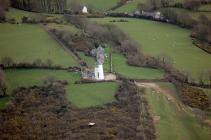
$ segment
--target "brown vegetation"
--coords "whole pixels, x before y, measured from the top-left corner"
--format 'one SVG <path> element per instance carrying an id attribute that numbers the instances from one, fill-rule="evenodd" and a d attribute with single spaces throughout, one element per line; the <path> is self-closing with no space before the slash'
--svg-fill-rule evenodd
<path id="1" fill-rule="evenodd" d="M 6 77 L 4 72 L 0 67 L 0 96 L 6 96 L 7 86 L 6 81 Z"/>
<path id="2" fill-rule="evenodd" d="M 181 95 L 180 93 L 181 98 L 185 104 L 186 104 L 194 108 L 199 108 L 203 110 L 207 109 L 208 107 L 209 109 L 209 100 L 208 96 L 204 93 L 202 89 L 197 88 L 186 85 L 182 85 L 184 86 L 181 86 Z"/>
<path id="3" fill-rule="evenodd" d="M 3 22 L 5 22 L 6 18 L 5 15 L 5 11 L 8 11 L 9 10 L 10 2 L 9 0 L 0 0 L 0 23 Z"/>
<path id="4" fill-rule="evenodd" d="M 201 3 L 201 1 L 199 0 L 185 0 L 184 4 L 183 5 L 184 8 L 192 10 L 196 10 L 200 7 Z"/>
<path id="5" fill-rule="evenodd" d="M 35 86 L 30 88 L 20 88 L 15 91 L 11 102 L 6 109 L 0 111 L 0 121 L 1 125 L 0 130 L 0 139 L 6 139 L 4 140 L 15 139 L 20 140 L 24 139 L 39 140 L 66 139 L 91 140 L 99 140 L 106 139 L 115 140 L 119 139 L 136 140 L 140 139 L 151 140 L 155 139 L 155 130 L 152 119 L 148 111 L 148 106 L 146 101 L 142 96 L 140 101 L 139 92 L 135 85 L 125 80 L 116 95 L 117 102 L 101 107 L 95 107 L 83 109 L 79 109 L 71 106 L 67 101 L 65 97 L 65 91 L 62 83 L 51 79 L 45 86 L 39 87 Z M 89 126 L 88 122 L 94 122 L 95 126 Z"/>

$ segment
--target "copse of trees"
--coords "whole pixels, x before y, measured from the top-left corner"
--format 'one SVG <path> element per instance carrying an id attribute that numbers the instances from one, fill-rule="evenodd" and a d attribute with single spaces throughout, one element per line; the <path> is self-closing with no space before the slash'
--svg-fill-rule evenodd
<path id="1" fill-rule="evenodd" d="M 156 10 L 160 8 L 171 6 L 174 2 L 174 0 L 148 0 L 143 4 L 139 4 L 138 7 L 140 10 L 151 11 Z"/>
<path id="2" fill-rule="evenodd" d="M 58 13 L 63 13 L 66 8 L 66 0 L 12 0 L 11 3 L 13 7 L 24 10 L 37 12 L 41 12 Z"/>
<path id="3" fill-rule="evenodd" d="M 166 20 L 170 23 L 176 24 L 182 27 L 192 28 L 196 23 L 197 25 L 197 21 L 191 17 L 188 13 L 179 13 L 174 10 L 170 8 L 167 8 L 162 10 L 162 14 Z"/>
<path id="4" fill-rule="evenodd" d="M 194 26 L 192 34 L 192 37 L 194 37 L 198 39 L 203 42 L 207 42 L 211 43 L 211 20 L 209 20 L 206 16 L 202 15 L 198 18 L 200 19 L 198 23 Z"/>
<path id="5" fill-rule="evenodd" d="M 183 5 L 184 8 L 191 10 L 196 10 L 200 7 L 201 3 L 201 1 L 199 0 L 185 0 L 184 4 Z"/>
<path id="6" fill-rule="evenodd" d="M 4 72 L 0 67 L 0 96 L 6 96 L 7 86 L 6 81 L 6 77 Z"/>
<path id="7" fill-rule="evenodd" d="M 0 22 L 5 22 L 6 18 L 5 15 L 5 11 L 8 11 L 9 10 L 10 2 L 9 0 L 0 0 Z"/>

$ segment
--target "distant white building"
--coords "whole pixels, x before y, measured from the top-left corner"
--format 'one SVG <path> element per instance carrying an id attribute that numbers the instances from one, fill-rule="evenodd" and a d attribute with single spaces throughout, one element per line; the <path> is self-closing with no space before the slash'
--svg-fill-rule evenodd
<path id="1" fill-rule="evenodd" d="M 86 6 L 84 6 L 82 10 L 83 15 L 84 14 L 88 14 L 88 10 Z"/>
<path id="2" fill-rule="evenodd" d="M 159 12 L 155 12 L 155 14 L 154 18 L 156 19 L 160 19 L 161 17 L 161 13 Z"/>

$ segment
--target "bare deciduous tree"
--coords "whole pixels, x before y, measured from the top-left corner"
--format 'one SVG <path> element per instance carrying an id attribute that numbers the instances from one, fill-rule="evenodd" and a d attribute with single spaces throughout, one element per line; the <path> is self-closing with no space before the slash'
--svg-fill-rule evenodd
<path id="1" fill-rule="evenodd" d="M 7 85 L 6 82 L 6 77 L 4 72 L 1 68 L 0 70 L 0 96 L 6 96 Z"/>

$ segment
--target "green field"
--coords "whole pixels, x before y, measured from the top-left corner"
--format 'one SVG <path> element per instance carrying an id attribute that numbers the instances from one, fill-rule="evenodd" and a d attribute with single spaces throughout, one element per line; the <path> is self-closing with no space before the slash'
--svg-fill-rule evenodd
<path id="1" fill-rule="evenodd" d="M 137 10 L 138 6 L 138 4 L 143 3 L 144 3 L 145 0 L 134 0 L 130 2 L 128 2 L 128 3 L 113 11 L 114 12 L 133 12 Z"/>
<path id="2" fill-rule="evenodd" d="M 10 70 L 6 70 L 6 74 L 8 86 L 8 93 L 10 93 L 11 95 L 12 90 L 16 89 L 17 87 L 24 86 L 26 87 L 36 85 L 41 85 L 46 77 L 53 77 L 60 80 L 66 80 L 70 83 L 69 84 L 66 88 L 66 92 L 67 98 L 72 104 L 78 107 L 88 107 L 92 106 L 101 105 L 115 101 L 114 94 L 117 90 L 118 88 L 118 84 L 114 82 L 105 83 L 87 84 L 80 84 L 76 85 L 74 81 L 80 80 L 80 74 L 57 70 L 36 70 L 16 69 L 12 69 Z M 8 98 L 3 98 L 1 99 L 0 100 L 0 107 L 4 107 L 7 102 L 8 102 Z"/>
<path id="3" fill-rule="evenodd" d="M 134 11 L 138 10 L 138 6 L 139 4 L 143 4 L 148 0 L 133 0 L 120 7 L 114 10 L 113 12 L 118 12 L 116 13 L 121 12 L 136 12 Z M 170 5 L 173 5 L 177 2 L 183 2 L 183 0 L 173 0 L 175 1 L 170 1 Z"/>
<path id="4" fill-rule="evenodd" d="M 163 94 L 159 93 L 156 92 L 151 89 L 147 89 L 146 92 L 146 96 L 149 102 L 153 116 L 160 116 L 160 120 L 156 124 L 157 136 L 158 140 L 170 140 L 168 139 L 175 140 L 210 140 L 211 136 L 211 129 L 206 127 L 202 127 L 199 122 L 196 118 L 191 115 L 193 115 L 192 113 L 188 113 L 181 110 L 179 111 L 175 104 L 167 100 L 167 99 Z M 172 94 L 176 94 L 174 93 L 172 92 Z"/>
<path id="5" fill-rule="evenodd" d="M 119 74 L 127 78 L 134 79 L 162 79 L 164 75 L 164 72 L 161 70 L 148 68 L 138 67 L 130 66 L 125 62 L 127 61 L 125 57 L 122 55 L 118 53 L 112 53 L 112 57 L 113 69 L 114 72 Z M 94 68 L 96 63 L 94 58 L 86 56 L 85 55 L 81 53 L 80 55 L 83 60 L 85 60 L 90 68 Z M 104 70 L 107 72 L 109 72 L 110 68 L 110 63 L 108 59 L 106 59 L 104 65 Z"/>
<path id="6" fill-rule="evenodd" d="M 0 39 L 0 60 L 4 57 L 10 56 L 15 62 L 32 62 L 37 59 L 41 59 L 44 63 L 48 59 L 52 60 L 53 64 L 57 64 L 61 65 L 66 66 L 76 65 L 77 64 L 73 58 L 73 54 L 67 52 L 54 40 L 38 25 L 22 24 L 18 25 L 6 24 L 0 24 L 0 32 L 1 30 Z"/>
<path id="7" fill-rule="evenodd" d="M 193 45 L 190 36 L 191 31 L 186 29 L 180 28 L 176 26 L 168 24 L 153 21 L 137 19 L 130 19 L 124 18 L 130 22 L 126 22 L 123 23 L 119 22 L 113 23 L 121 29 L 133 39 L 139 43 L 143 52 L 148 55 L 155 56 L 162 56 L 171 58 L 175 67 L 180 70 L 188 73 L 192 77 L 197 80 L 199 76 L 202 72 L 207 71 L 211 69 L 211 55 L 207 53 Z M 112 20 L 117 20 L 117 18 L 105 18 L 101 19 L 94 19 L 101 23 L 108 23 Z"/>
<path id="8" fill-rule="evenodd" d="M 211 12 L 211 4 L 207 5 L 205 5 L 199 6 L 201 7 L 197 10 L 202 11 L 207 11 Z"/>
<path id="9" fill-rule="evenodd" d="M 83 6 L 87 6 L 88 9 L 91 9 L 99 11 L 104 11 L 108 10 L 116 5 L 119 0 L 79 0 L 80 4 Z M 68 6 L 71 2 L 71 0 L 67 0 L 67 4 Z"/>
<path id="10" fill-rule="evenodd" d="M 96 106 L 108 103 L 115 101 L 114 94 L 118 89 L 118 84 L 114 82 L 110 82 L 108 83 L 101 83 L 91 84 L 75 85 L 71 87 L 70 85 L 67 89 L 67 90 L 71 94 L 68 94 L 67 98 L 75 105 L 79 107 L 85 107 Z"/>
<path id="11" fill-rule="evenodd" d="M 126 59 L 123 55 L 119 54 L 114 54 L 112 55 L 113 57 L 113 67 L 114 71 L 123 76 L 127 78 L 138 79 L 162 79 L 164 75 L 164 72 L 161 70 L 148 68 L 138 67 L 131 66 L 127 65 L 126 60 Z"/>
<path id="12" fill-rule="evenodd" d="M 8 12 L 6 12 L 6 17 L 8 18 L 12 18 L 16 19 L 16 21 L 20 23 L 22 21 L 22 17 L 25 16 L 29 17 L 27 16 L 33 16 L 37 14 L 38 14 L 40 13 L 30 12 L 26 11 L 13 8 L 10 8 Z M 42 13 L 43 15 L 56 17 L 61 18 L 62 18 L 63 15 L 57 14 L 50 14 Z"/>

